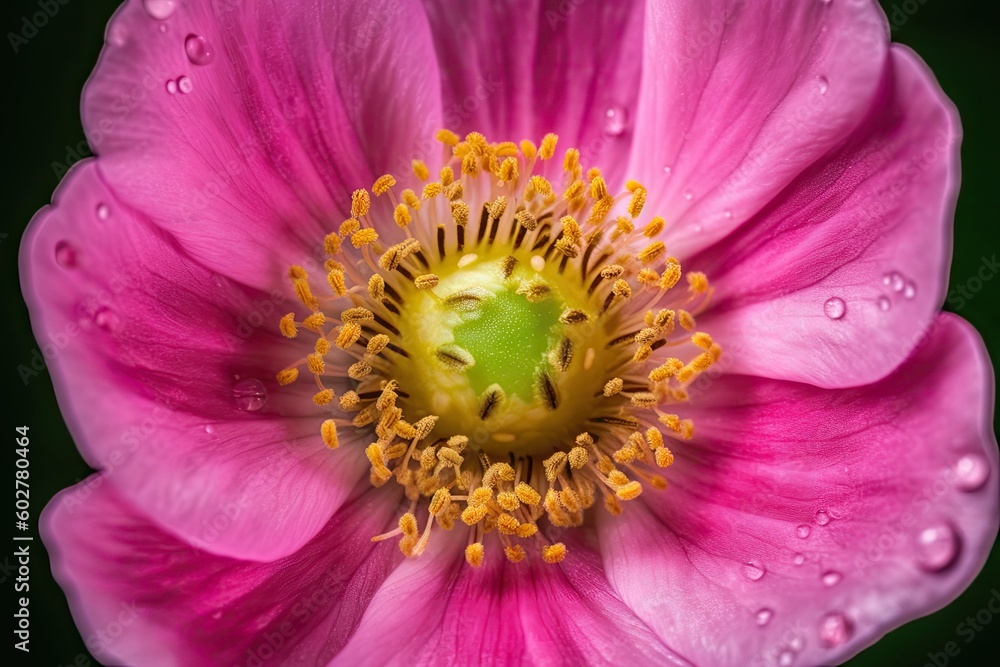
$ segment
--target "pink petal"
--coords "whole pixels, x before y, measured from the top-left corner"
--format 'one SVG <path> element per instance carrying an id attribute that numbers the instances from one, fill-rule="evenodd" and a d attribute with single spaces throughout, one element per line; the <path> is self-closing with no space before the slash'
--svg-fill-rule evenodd
<path id="1" fill-rule="evenodd" d="M 672 222 L 666 238 L 673 254 L 687 256 L 730 232 L 762 208 L 806 168 L 842 140 L 867 114 L 883 71 L 888 40 L 885 17 L 875 1 L 803 1 L 685 0 L 648 3 L 642 80 L 633 153 L 627 173 L 649 188 L 648 208 Z"/>
<path id="2" fill-rule="evenodd" d="M 641 665 L 688 664 L 661 644 L 611 591 L 600 567 L 599 558 L 579 541 L 568 542 L 570 554 L 561 566 L 544 565 L 535 554 L 517 565 L 506 561 L 498 540 L 487 540 L 487 562 L 480 568 L 471 568 L 462 557 L 468 532 L 459 529 L 432 537 L 428 551 L 416 559 L 404 561 L 388 578 L 373 599 L 350 642 L 331 664 L 336 666 L 393 664 L 405 656 L 406 664 L 415 666 L 510 665 L 557 665 L 616 664 Z"/>
<path id="3" fill-rule="evenodd" d="M 908 355 L 940 308 L 948 278 L 952 221 L 959 183 L 959 123 L 954 110 L 923 63 L 907 49 L 895 46 L 873 113 L 846 144 L 812 167 L 773 203 L 736 232 L 689 263 L 707 271 L 718 289 L 714 309 L 698 323 L 723 343 L 732 343 L 731 371 L 798 380 L 829 387 L 864 384 L 886 375 Z"/>
<path id="4" fill-rule="evenodd" d="M 139 0 L 131 0 L 113 17 L 101 60 L 85 91 L 83 107 L 84 127 L 110 185 L 124 200 L 173 233 L 193 257 L 225 275 L 259 287 L 268 287 L 291 265 L 316 252 L 322 263 L 321 237 L 349 216 L 351 190 L 369 186 L 382 172 L 409 170 L 407 152 L 435 130 L 441 113 L 438 77 L 424 13 L 416 1 L 285 3 L 275 0 L 247 3 L 196 1 L 179 4 L 167 21 L 154 20 Z M 212 61 L 201 65 L 187 54 L 210 48 Z M 185 47 L 191 38 L 205 40 L 206 47 Z"/>
<path id="5" fill-rule="evenodd" d="M 366 461 L 351 446 L 331 453 L 318 436 L 322 414 L 301 389 L 279 388 L 272 378 L 281 365 L 304 353 L 277 333 L 277 318 L 293 304 L 281 291 L 257 292 L 215 275 L 186 257 L 171 238 L 117 199 L 101 180 L 94 160 L 76 167 L 57 189 L 53 205 L 41 210 L 31 222 L 20 251 L 21 276 L 35 334 L 45 354 L 63 415 L 84 457 L 92 467 L 100 469 L 130 502 L 169 529 L 213 552 L 247 558 L 276 558 L 295 551 L 320 529 L 363 473 Z M 247 411 L 236 394 L 254 378 L 270 397 L 260 410 Z M 217 535 L 211 524 L 222 513 L 236 513 L 227 530 Z"/>
<path id="6" fill-rule="evenodd" d="M 671 488 L 642 496 L 647 503 L 629 506 L 622 517 L 600 516 L 601 546 L 609 578 L 623 600 L 670 646 L 697 664 L 746 666 L 784 664 L 789 657 L 798 665 L 839 664 L 896 626 L 946 605 L 970 583 L 983 565 L 998 531 L 997 444 L 992 428 L 994 378 L 983 344 L 971 327 L 953 315 L 942 315 L 914 357 L 881 382 L 856 389 L 826 390 L 802 384 L 744 376 L 719 378 L 692 406 L 697 432 L 694 443 L 677 451 L 677 464 L 667 471 Z"/>
<path id="7" fill-rule="evenodd" d="M 442 110 L 444 126 L 461 134 L 478 130 L 494 141 L 530 139 L 537 143 L 546 132 L 555 132 L 560 136 L 559 148 L 579 147 L 585 165 L 600 167 L 610 183 L 621 183 L 633 134 L 631 113 L 636 109 L 641 64 L 643 9 L 639 0 L 612 2 L 571 2 L 560 0 L 521 0 L 503 3 L 424 0 L 442 72 Z"/>
<path id="8" fill-rule="evenodd" d="M 176 666 L 247 664 L 323 664 L 345 644 L 369 600 L 402 555 L 389 543 L 375 544 L 369 540 L 396 520 L 398 498 L 393 493 L 366 487 L 296 555 L 265 564 L 206 554 L 169 534 L 135 509 L 97 474 L 82 483 L 59 494 L 42 514 L 42 535 L 53 561 L 54 575 L 67 592 L 74 618 L 93 656 L 105 664 Z"/>

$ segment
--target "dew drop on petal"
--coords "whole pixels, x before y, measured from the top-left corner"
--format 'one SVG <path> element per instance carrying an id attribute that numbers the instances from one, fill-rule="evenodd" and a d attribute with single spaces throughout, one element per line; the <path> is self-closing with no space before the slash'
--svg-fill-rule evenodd
<path id="1" fill-rule="evenodd" d="M 804 554 L 800 553 L 796 553 L 793 557 L 793 563 L 798 566 L 804 565 L 806 559 Z"/>
<path id="2" fill-rule="evenodd" d="M 114 23 L 109 27 L 108 36 L 108 41 L 113 45 L 119 47 L 124 46 L 127 41 L 128 33 L 122 25 L 118 23 Z"/>
<path id="3" fill-rule="evenodd" d="M 683 196 L 685 200 L 689 201 L 693 199 L 693 192 L 690 190 L 686 190 L 683 192 Z"/>
<path id="4" fill-rule="evenodd" d="M 831 319 L 837 320 L 842 318 L 846 313 L 846 305 L 842 298 L 837 297 L 833 297 L 824 302 L 824 313 Z"/>
<path id="5" fill-rule="evenodd" d="M 882 281 L 883 285 L 888 286 L 892 285 L 892 274 L 887 273 L 883 275 Z"/>
<path id="6" fill-rule="evenodd" d="M 723 214 L 726 219 L 731 219 L 732 217 L 732 211 L 728 209 L 726 209 Z"/>
<path id="7" fill-rule="evenodd" d="M 211 46 L 205 38 L 199 35 L 193 34 L 189 34 L 185 40 L 184 49 L 189 61 L 193 64 L 201 66 L 209 64 L 214 60 L 215 54 Z"/>
<path id="8" fill-rule="evenodd" d="M 926 570 L 933 572 L 941 571 L 953 564 L 960 551 L 960 541 L 954 529 L 948 523 L 940 522 L 924 528 L 917 534 L 916 543 L 916 551 L 919 564 Z"/>
<path id="9" fill-rule="evenodd" d="M 810 526 L 804 524 L 800 525 L 796 528 L 796 536 L 802 539 L 807 538 L 810 534 L 811 530 Z"/>
<path id="10" fill-rule="evenodd" d="M 773 610 L 766 608 L 762 608 L 756 612 L 755 616 L 755 620 L 758 626 L 764 626 L 768 624 L 772 618 L 774 614 Z"/>
<path id="11" fill-rule="evenodd" d="M 664 173 L 666 176 L 670 176 L 672 169 L 670 166 L 665 166 L 663 169 Z"/>
<path id="12" fill-rule="evenodd" d="M 94 316 L 94 323 L 101 329 L 108 332 L 111 332 L 117 329 L 120 320 L 117 314 L 109 308 L 102 306 L 96 312 Z"/>
<path id="13" fill-rule="evenodd" d="M 954 469 L 955 484 L 961 491 L 972 492 L 981 489 L 989 477 L 990 470 L 988 463 L 983 455 L 976 453 L 964 454 L 955 464 Z"/>
<path id="14" fill-rule="evenodd" d="M 743 564 L 743 573 L 746 578 L 751 581 L 757 581 L 761 579 L 765 573 L 764 567 L 754 560 Z"/>
<path id="15" fill-rule="evenodd" d="M 190 78 L 186 76 L 181 76 L 177 81 L 177 86 L 179 91 L 186 94 L 191 92 L 193 89 L 193 85 Z"/>
<path id="16" fill-rule="evenodd" d="M 96 208 L 96 215 L 99 220 L 104 221 L 108 220 L 110 216 L 110 209 L 105 203 L 100 203 Z"/>
<path id="17" fill-rule="evenodd" d="M 821 75 L 818 79 L 818 90 L 821 95 L 825 95 L 829 89 L 829 82 L 827 78 Z"/>
<path id="18" fill-rule="evenodd" d="M 166 82 L 165 87 L 166 91 L 170 94 L 175 94 L 178 88 L 175 80 L 171 79 Z"/>
<path id="19" fill-rule="evenodd" d="M 819 623 L 819 631 L 818 631 L 820 642 L 824 647 L 831 648 L 844 644 L 850 639 L 853 633 L 853 626 L 849 619 L 843 614 L 839 612 L 831 612 L 822 617 Z"/>
<path id="20" fill-rule="evenodd" d="M 903 293 L 904 297 L 908 299 L 913 299 L 916 295 L 916 285 L 911 281 L 907 281 L 904 286 Z"/>
<path id="21" fill-rule="evenodd" d="M 208 435 L 214 434 L 215 430 L 214 426 L 210 425 L 205 425 L 204 428 L 205 433 L 210 434 Z"/>
<path id="22" fill-rule="evenodd" d="M 76 266 L 77 262 L 77 254 L 75 248 L 67 241 L 63 240 L 58 242 L 55 247 L 55 260 L 62 268 L 72 268 Z"/>
<path id="23" fill-rule="evenodd" d="M 788 642 L 788 646 L 794 651 L 801 651 L 804 647 L 804 641 L 801 636 L 795 634 Z"/>
<path id="24" fill-rule="evenodd" d="M 891 288 L 896 292 L 902 292 L 905 286 L 905 281 L 901 274 L 897 272 L 890 273 Z"/>
<path id="25" fill-rule="evenodd" d="M 822 573 L 821 580 L 824 586 L 833 587 L 841 581 L 842 577 L 842 573 L 832 570 Z"/>
<path id="26" fill-rule="evenodd" d="M 153 18 L 159 20 L 164 20 L 170 17 L 176 11 L 176 4 L 175 0 L 143 0 L 143 5 L 147 13 Z"/>
<path id="27" fill-rule="evenodd" d="M 221 618 L 222 616 L 222 611 L 220 610 L 216 611 L 211 614 L 212 619 L 217 620 Z"/>
<path id="28" fill-rule="evenodd" d="M 818 510 L 815 515 L 815 521 L 818 525 L 825 526 L 830 522 L 830 518 L 828 513 L 823 510 Z"/>
<path id="29" fill-rule="evenodd" d="M 604 116 L 604 123 L 603 125 L 605 134 L 612 137 L 616 137 L 622 135 L 626 130 L 628 126 L 627 112 L 622 106 L 613 106 L 606 109 Z"/>
<path id="30" fill-rule="evenodd" d="M 161 24 L 157 27 L 160 33 L 164 33 L 168 32 L 168 26 L 165 24 Z"/>
<path id="31" fill-rule="evenodd" d="M 795 657 L 794 653 L 786 650 L 781 652 L 778 657 L 778 665 L 781 667 L 788 667 L 794 663 Z"/>
<path id="32" fill-rule="evenodd" d="M 880 311 L 885 312 L 889 311 L 891 307 L 891 303 L 888 297 L 883 295 L 878 298 L 877 303 L 878 307 Z"/>
<path id="33" fill-rule="evenodd" d="M 266 388 L 261 381 L 255 378 L 247 378 L 237 382 L 233 388 L 233 396 L 237 406 L 241 410 L 251 412 L 256 411 L 263 407 L 266 402 L 268 397 Z"/>

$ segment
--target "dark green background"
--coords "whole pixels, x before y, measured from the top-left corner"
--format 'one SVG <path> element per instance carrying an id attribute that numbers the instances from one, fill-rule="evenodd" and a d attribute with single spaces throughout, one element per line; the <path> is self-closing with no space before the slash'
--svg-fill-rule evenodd
<path id="1" fill-rule="evenodd" d="M 47 373 L 32 379 L 25 389 L 16 366 L 29 363 L 35 344 L 20 294 L 16 260 L 21 233 L 35 211 L 47 203 L 58 182 L 51 163 L 64 160 L 68 148 L 83 140 L 79 114 L 80 92 L 101 50 L 105 24 L 119 3 L 115 0 L 70 0 L 16 55 L 5 37 L 5 105 L 14 117 L 7 123 L 2 202 L 7 212 L 0 226 L 0 245 L 5 316 L 3 381 L 6 391 L 4 429 L 12 434 L 14 425 L 30 424 L 32 442 L 31 479 L 34 518 L 46 501 L 58 491 L 84 478 L 90 472 L 80 459 L 60 417 Z M 965 135 L 963 151 L 963 180 L 956 221 L 952 284 L 963 283 L 977 272 L 983 256 L 989 257 L 1000 251 L 997 164 L 1000 153 L 997 76 L 1000 11 L 992 0 L 889 0 L 882 2 L 893 23 L 894 40 L 910 45 L 927 61 L 961 112 Z M 921 667 L 928 662 L 928 652 L 940 652 L 948 641 L 960 641 L 961 653 L 949 663 L 964 666 L 989 664 L 1000 655 L 1000 617 L 967 645 L 957 636 L 956 625 L 985 607 L 994 588 L 1000 588 L 1000 553 L 996 550 L 976 582 L 946 609 L 901 628 L 847 664 L 857 667 L 889 664 Z M 62 592 L 51 578 L 40 542 L 36 541 L 32 566 L 31 601 L 33 625 L 32 658 L 19 664 L 69 665 L 86 652 L 72 621 Z M 983 335 L 994 359 L 1000 358 L 999 280 L 991 283 L 959 310 Z M 5 2 L 3 32 L 20 31 L 21 17 L 38 11 L 37 0 Z M 10 575 L 0 572 L 5 597 L 13 595 Z"/>

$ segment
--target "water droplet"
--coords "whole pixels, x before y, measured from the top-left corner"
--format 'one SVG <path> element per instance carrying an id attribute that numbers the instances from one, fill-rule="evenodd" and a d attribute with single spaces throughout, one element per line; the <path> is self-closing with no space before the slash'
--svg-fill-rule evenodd
<path id="1" fill-rule="evenodd" d="M 732 210 L 726 209 L 723 214 L 726 219 L 731 219 L 733 214 L 732 215 Z"/>
<path id="2" fill-rule="evenodd" d="M 820 76 L 818 79 L 818 90 L 821 95 L 825 95 L 829 88 L 829 83 L 828 79 L 824 76 Z"/>
<path id="3" fill-rule="evenodd" d="M 62 268 L 74 268 L 77 263 L 77 254 L 75 248 L 68 242 L 64 240 L 58 242 L 55 247 L 55 260 Z"/>
<path id="4" fill-rule="evenodd" d="M 842 645 L 850 639 L 853 633 L 853 625 L 845 615 L 839 612 L 831 612 L 822 617 L 819 624 L 819 638 L 821 643 L 824 647 L 831 648 Z"/>
<path id="5" fill-rule="evenodd" d="M 796 531 L 796 537 L 803 539 L 807 538 L 810 534 L 811 530 L 810 526 L 805 524 L 797 526 Z"/>
<path id="6" fill-rule="evenodd" d="M 703 229 L 702 225 L 700 223 L 696 223 L 692 225 L 692 230 L 697 233 L 700 233 Z"/>
<path id="7" fill-rule="evenodd" d="M 842 298 L 836 297 L 831 297 L 824 304 L 824 313 L 831 319 L 837 320 L 842 318 L 846 312 L 846 305 Z"/>
<path id="8" fill-rule="evenodd" d="M 821 4 L 826 5 L 830 5 L 832 1 L 833 0 L 820 0 Z"/>
<path id="9" fill-rule="evenodd" d="M 961 457 L 954 466 L 955 484 L 962 491 L 971 492 L 982 488 L 989 476 L 990 471 L 988 463 L 984 457 L 977 453 L 969 453 Z"/>
<path id="10" fill-rule="evenodd" d="M 102 306 L 96 312 L 94 316 L 94 323 L 104 331 L 111 332 L 117 328 L 120 321 L 118 315 L 109 308 Z"/>
<path id="11" fill-rule="evenodd" d="M 664 166 L 663 170 L 666 176 L 670 176 L 672 172 L 672 168 L 669 166 Z"/>
<path id="12" fill-rule="evenodd" d="M 804 564 L 806 559 L 804 554 L 800 553 L 796 553 L 793 557 L 793 562 L 796 566 L 800 566 Z"/>
<path id="13" fill-rule="evenodd" d="M 127 41 L 127 32 L 123 26 L 119 23 L 115 23 L 110 26 L 108 33 L 108 39 L 111 44 L 118 47 L 124 46 Z"/>
<path id="14" fill-rule="evenodd" d="M 758 581 L 765 575 L 765 568 L 756 561 L 749 561 L 743 565 L 743 573 L 745 577 L 751 581 Z"/>
<path id="15" fill-rule="evenodd" d="M 794 653 L 786 650 L 781 652 L 778 657 L 778 664 L 782 667 L 788 667 L 794 663 L 795 657 Z"/>
<path id="16" fill-rule="evenodd" d="M 177 85 L 180 92 L 185 94 L 190 93 L 193 89 L 193 84 L 190 79 L 190 78 L 186 76 L 181 76 L 177 81 Z"/>
<path id="17" fill-rule="evenodd" d="M 795 635 L 789 640 L 788 645 L 793 651 L 801 651 L 804 647 L 804 641 L 802 637 L 798 635 Z"/>
<path id="18" fill-rule="evenodd" d="M 839 583 L 842 578 L 842 574 L 839 572 L 831 570 L 826 572 L 821 575 L 821 580 L 824 585 L 828 587 L 832 587 Z"/>
<path id="19" fill-rule="evenodd" d="M 914 298 L 916 294 L 916 285 L 911 281 L 907 281 L 904 287 L 903 294 L 905 298 L 910 299 Z"/>
<path id="20" fill-rule="evenodd" d="M 693 192 L 690 190 L 686 190 L 683 192 L 683 196 L 685 200 L 689 201 L 693 199 Z"/>
<path id="21" fill-rule="evenodd" d="M 171 79 L 166 82 L 165 87 L 166 91 L 170 94 L 175 94 L 178 88 L 175 80 Z"/>
<path id="22" fill-rule="evenodd" d="M 110 209 L 105 203 L 100 203 L 96 208 L 96 214 L 98 219 L 104 221 L 108 220 L 110 216 Z"/>
<path id="23" fill-rule="evenodd" d="M 823 526 L 827 525 L 830 521 L 830 517 L 828 513 L 823 510 L 818 510 L 815 515 L 815 522 L 819 525 Z"/>
<path id="24" fill-rule="evenodd" d="M 892 275 L 888 273 L 883 275 L 882 281 L 883 285 L 888 286 L 892 285 Z"/>
<path id="25" fill-rule="evenodd" d="M 890 273 L 891 287 L 895 292 L 902 292 L 905 286 L 905 281 L 901 274 L 897 272 Z"/>
<path id="26" fill-rule="evenodd" d="M 168 26 L 165 24 L 161 24 L 157 27 L 160 33 L 164 33 L 168 32 Z"/>
<path id="27" fill-rule="evenodd" d="M 214 612 L 211 615 L 212 619 L 217 620 L 221 618 L 222 616 L 222 612 L 223 611 L 219 610 Z"/>
<path id="28" fill-rule="evenodd" d="M 153 18 L 159 20 L 164 20 L 170 17 L 176 11 L 176 4 L 175 0 L 143 0 L 143 5 L 147 13 Z"/>
<path id="29" fill-rule="evenodd" d="M 774 614 L 773 610 L 767 608 L 763 608 L 756 612 L 755 617 L 756 622 L 758 626 L 764 626 L 768 624 L 772 618 Z"/>
<path id="30" fill-rule="evenodd" d="M 623 107 L 617 106 L 612 106 L 605 111 L 604 124 L 604 132 L 608 135 L 614 137 L 622 135 L 626 130 L 628 126 L 627 112 Z"/>
<path id="31" fill-rule="evenodd" d="M 880 311 L 885 312 L 889 311 L 891 307 L 891 303 L 888 297 L 883 295 L 878 298 L 877 303 L 878 307 Z"/>
<path id="32" fill-rule="evenodd" d="M 926 570 L 934 572 L 941 571 L 953 564 L 960 551 L 960 541 L 954 529 L 947 523 L 939 522 L 925 528 L 918 533 L 916 541 L 917 558 L 920 565 Z"/>
<path id="33" fill-rule="evenodd" d="M 206 65 L 212 62 L 215 56 L 214 52 L 210 44 L 204 37 L 194 34 L 190 34 L 186 37 L 184 46 L 186 55 L 191 63 L 200 66 Z"/>
<path id="34" fill-rule="evenodd" d="M 237 406 L 240 410 L 252 412 L 260 409 L 265 403 L 268 397 L 266 389 L 262 382 L 255 378 L 247 378 L 237 382 L 233 388 L 233 395 Z"/>
<path id="35" fill-rule="evenodd" d="M 205 425 L 204 428 L 205 433 L 210 434 L 208 435 L 214 434 L 215 430 L 214 426 L 210 425 Z"/>

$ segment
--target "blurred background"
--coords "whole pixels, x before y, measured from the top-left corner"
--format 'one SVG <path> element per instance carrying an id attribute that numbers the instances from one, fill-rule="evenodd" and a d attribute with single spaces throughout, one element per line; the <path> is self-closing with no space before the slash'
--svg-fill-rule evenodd
<path id="1" fill-rule="evenodd" d="M 5 428 L 27 423 L 31 428 L 31 499 L 33 520 L 54 493 L 83 479 L 91 472 L 78 455 L 62 421 L 47 372 L 23 381 L 16 367 L 30 362 L 36 346 L 19 289 L 16 254 L 24 228 L 36 210 L 46 204 L 68 164 L 88 155 L 79 116 L 80 93 L 102 47 L 105 24 L 118 5 L 118 0 L 48 0 L 47 4 L 58 5 L 58 12 L 24 44 L 10 36 L 22 32 L 22 18 L 39 11 L 38 0 L 7 0 L 2 26 L 6 34 L 4 91 L 9 117 L 5 137 L 8 172 L 2 179 L 3 200 L 10 207 L 0 228 L 0 264 L 5 315 L 3 382 L 8 395 Z M 913 47 L 928 63 L 960 111 L 964 128 L 962 187 L 956 219 L 951 285 L 963 284 L 978 271 L 983 261 L 1000 251 L 1000 228 L 997 217 L 999 140 L 997 59 L 1000 43 L 1000 6 L 992 0 L 883 0 L 895 40 Z M 996 550 L 975 583 L 950 605 L 930 616 L 909 623 L 850 661 L 851 667 L 891 665 L 974 666 L 992 664 L 1000 654 L 1000 617 L 995 617 L 968 645 L 958 633 L 958 624 L 983 612 L 994 595 L 1000 598 L 1000 553 Z M 31 590 L 32 639 L 30 659 L 20 664 L 82 666 L 95 664 L 73 624 L 62 590 L 54 583 L 36 530 L 33 551 Z M 1000 281 L 994 281 L 956 310 L 980 331 L 995 360 L 1000 358 Z M 6 560 L 0 573 L 4 596 L 12 595 L 13 574 Z M 959 642 L 960 653 L 952 658 L 942 653 L 947 642 Z"/>

